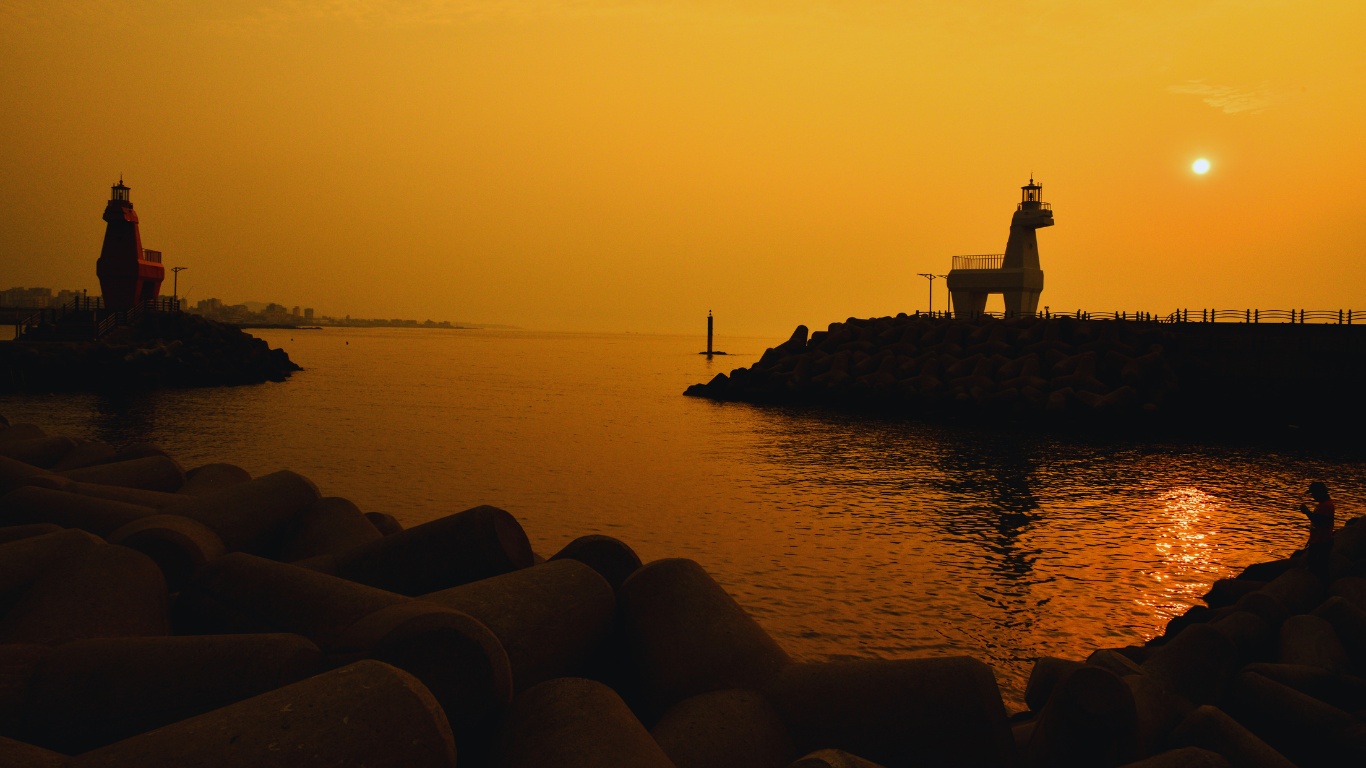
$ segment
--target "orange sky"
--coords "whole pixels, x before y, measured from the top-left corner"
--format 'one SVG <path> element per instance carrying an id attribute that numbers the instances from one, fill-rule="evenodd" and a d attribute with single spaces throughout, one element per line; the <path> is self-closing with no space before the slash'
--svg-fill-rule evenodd
<path id="1" fill-rule="evenodd" d="M 926 271 L 947 272 L 952 254 L 1001 253 L 1020 186 L 1033 170 L 1058 222 L 1038 235 L 1047 284 L 1040 303 L 1058 309 L 1366 308 L 1366 94 L 1366 3 L 1265 1 L 818 2 L 814 0 L 329 0 L 185 2 L 181 0 L 0 0 L 0 188 L 6 192 L 0 285 L 94 288 L 107 188 L 123 173 L 141 218 L 144 245 L 163 250 L 167 266 L 182 266 L 181 295 L 310 305 L 327 314 L 464 320 L 570 330 L 697 332 L 711 308 L 721 333 L 785 334 L 794 326 L 926 308 Z M 1189 166 L 1203 155 L 1214 167 L 1201 178 Z"/>

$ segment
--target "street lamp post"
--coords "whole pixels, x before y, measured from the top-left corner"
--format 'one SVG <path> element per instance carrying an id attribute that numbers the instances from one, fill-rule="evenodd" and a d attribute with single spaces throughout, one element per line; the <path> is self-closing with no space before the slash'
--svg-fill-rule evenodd
<path id="1" fill-rule="evenodd" d="M 918 273 L 918 275 L 927 278 L 929 282 L 929 310 L 932 315 L 933 309 L 933 283 L 936 278 L 946 278 L 946 275 L 937 275 L 930 273 Z"/>
<path id="2" fill-rule="evenodd" d="M 189 268 L 182 266 L 172 267 L 173 277 L 173 297 L 178 305 L 178 273 Z"/>

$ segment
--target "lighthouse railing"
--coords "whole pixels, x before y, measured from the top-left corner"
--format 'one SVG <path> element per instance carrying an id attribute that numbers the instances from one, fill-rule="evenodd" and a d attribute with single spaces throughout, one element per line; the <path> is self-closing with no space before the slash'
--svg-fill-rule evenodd
<path id="1" fill-rule="evenodd" d="M 1004 254 L 987 254 L 983 255 L 957 255 L 952 257 L 952 270 L 992 270 L 1002 268 Z"/>

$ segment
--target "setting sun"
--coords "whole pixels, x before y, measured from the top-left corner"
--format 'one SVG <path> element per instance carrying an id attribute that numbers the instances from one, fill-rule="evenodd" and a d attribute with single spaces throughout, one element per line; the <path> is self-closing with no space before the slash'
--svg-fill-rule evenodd
<path id="1" fill-rule="evenodd" d="M 1198 175 L 1204 175 L 1209 171 L 1211 166 L 1209 161 L 1203 157 L 1195 161 L 1192 165 L 1192 171 Z"/>

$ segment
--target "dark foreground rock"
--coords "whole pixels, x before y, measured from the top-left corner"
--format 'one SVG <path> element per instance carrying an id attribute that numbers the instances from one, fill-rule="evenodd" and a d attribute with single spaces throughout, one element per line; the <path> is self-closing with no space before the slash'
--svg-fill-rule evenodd
<path id="1" fill-rule="evenodd" d="M 265 341 L 225 324 L 187 313 L 148 313 L 129 326 L 116 329 L 99 341 L 80 342 L 62 341 L 12 342 L 0 343 L 0 392 L 91 391 L 164 387 L 195 387 L 250 384 L 283 380 L 299 369 L 282 349 L 271 349 Z"/>
<path id="2" fill-rule="evenodd" d="M 1366 764 L 1366 519 L 1357 517 L 1337 532 L 1327 569 L 1311 573 L 1298 555 L 1257 565 L 1213 585 L 1206 598 L 1145 645 L 1094 650 L 1083 659 L 1038 659 L 1024 697 L 1030 710 L 1009 717 L 990 667 L 968 657 L 807 662 L 792 659 L 697 562 L 677 558 L 642 563 L 625 543 L 600 535 L 582 536 L 548 559 L 534 554 L 518 521 L 500 509 L 479 506 L 404 530 L 392 518 L 322 494 L 309 480 L 286 470 L 254 478 L 231 464 L 185 469 L 150 445 L 116 448 L 95 442 L 53 439 L 36 426 L 0 421 L 0 765 L 63 768 L 139 766 L 395 766 L 485 768 L 904 768 L 1338 766 Z"/>
<path id="3" fill-rule="evenodd" d="M 1331 432 L 1366 423 L 1366 406 L 1358 394 L 1366 382 L 1366 328 L 1351 325 L 1163 323 L 1116 320 L 1079 320 L 1068 317 L 958 320 L 905 315 L 849 320 L 812 333 L 800 325 L 789 340 L 766 351 L 758 362 L 688 388 L 685 394 L 718 400 L 845 407 L 938 420 L 1010 421 L 1054 425 L 1214 428 L 1241 431 L 1304 429 Z"/>

